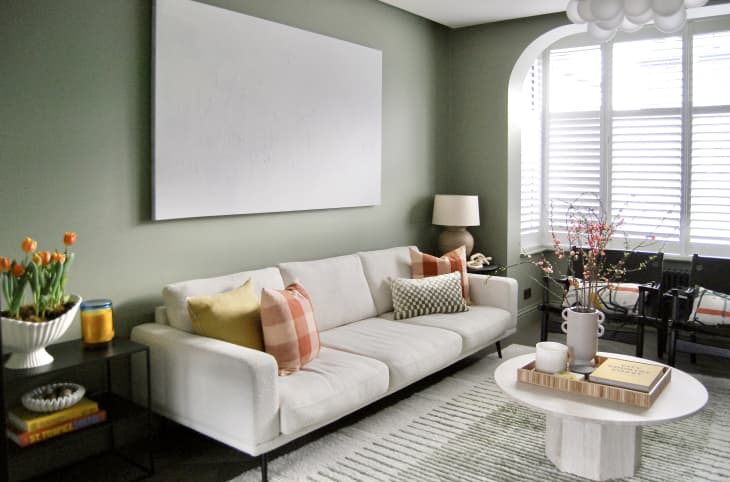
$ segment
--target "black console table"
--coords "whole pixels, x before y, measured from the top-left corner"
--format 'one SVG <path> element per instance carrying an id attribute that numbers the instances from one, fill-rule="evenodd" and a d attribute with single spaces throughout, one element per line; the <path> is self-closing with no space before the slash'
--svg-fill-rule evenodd
<path id="1" fill-rule="evenodd" d="M 3 367 L 0 371 L 0 428 L 3 436 L 0 442 L 0 480 L 15 481 L 37 476 L 98 454 L 110 452 L 136 467 L 136 471 L 144 474 L 140 479 L 154 473 L 151 439 L 152 435 L 150 401 L 149 349 L 145 346 L 122 338 L 115 338 L 110 346 L 104 349 L 88 350 L 84 349 L 80 340 L 71 341 L 49 346 L 46 350 L 55 358 L 51 364 L 29 369 L 8 369 Z M 87 387 L 87 397 L 98 402 L 100 407 L 107 411 L 107 421 L 49 439 L 40 443 L 21 448 L 4 435 L 7 421 L 7 409 L 19 403 L 18 388 L 25 392 L 30 387 L 56 382 L 78 381 Z M 131 400 L 132 362 L 136 363 L 140 357 L 146 368 L 147 384 L 144 404 L 140 405 Z M 120 371 L 126 384 L 123 390 L 117 387 L 119 375 L 115 371 Z M 88 387 L 80 378 L 91 378 Z M 8 356 L 2 356 L 3 364 Z"/>

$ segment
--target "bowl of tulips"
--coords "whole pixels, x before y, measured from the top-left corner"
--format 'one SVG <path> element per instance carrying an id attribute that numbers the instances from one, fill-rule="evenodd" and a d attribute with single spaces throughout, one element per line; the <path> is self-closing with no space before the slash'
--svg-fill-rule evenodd
<path id="1" fill-rule="evenodd" d="M 46 351 L 46 347 L 62 336 L 70 326 L 78 312 L 82 297 L 75 295 L 65 295 L 65 288 L 70 268 L 75 256 L 68 250 L 76 241 L 76 233 L 66 232 L 63 237 L 64 248 L 62 252 L 56 251 L 38 250 L 38 242 L 27 236 L 21 243 L 21 248 L 24 253 L 23 259 L 18 260 L 0 256 L 0 278 L 5 309 L 1 312 L 2 340 L 3 351 L 12 353 L 4 366 L 14 369 L 31 368 L 48 364 L 53 361 L 53 357 Z M 26 303 L 28 292 L 32 297 L 32 303 Z"/>

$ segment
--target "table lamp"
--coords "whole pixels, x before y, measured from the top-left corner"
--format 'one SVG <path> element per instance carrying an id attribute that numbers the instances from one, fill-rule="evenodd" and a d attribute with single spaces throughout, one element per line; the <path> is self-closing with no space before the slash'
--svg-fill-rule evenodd
<path id="1" fill-rule="evenodd" d="M 471 254 L 474 244 L 473 236 L 467 231 L 466 226 L 476 226 L 480 225 L 478 195 L 451 195 L 435 194 L 432 222 L 435 225 L 445 226 L 438 239 L 438 246 L 442 253 L 448 252 L 462 245 L 466 245 L 466 257 Z"/>

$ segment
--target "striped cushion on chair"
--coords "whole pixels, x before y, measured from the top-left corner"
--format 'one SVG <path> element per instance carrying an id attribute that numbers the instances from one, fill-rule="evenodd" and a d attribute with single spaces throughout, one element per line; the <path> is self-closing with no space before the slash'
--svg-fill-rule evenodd
<path id="1" fill-rule="evenodd" d="M 469 280 L 467 273 L 466 250 L 465 246 L 461 246 L 439 257 L 423 253 L 414 248 L 410 247 L 410 253 L 412 274 L 412 278 L 417 279 L 433 276 L 447 274 L 454 272 L 461 272 L 462 294 L 467 304 L 470 304 Z"/>
<path id="2" fill-rule="evenodd" d="M 319 333 L 310 298 L 306 291 L 298 282 L 294 282 L 283 290 L 263 289 L 261 299 L 261 318 L 265 351 L 276 358 L 279 370 L 279 376 L 288 375 L 297 371 L 305 364 L 317 357 L 320 349 Z"/>
<path id="3" fill-rule="evenodd" d="M 710 290 L 703 287 L 698 287 L 694 301 L 693 310 L 690 316 L 690 320 L 705 325 L 723 325 L 730 324 L 730 295 Z"/>

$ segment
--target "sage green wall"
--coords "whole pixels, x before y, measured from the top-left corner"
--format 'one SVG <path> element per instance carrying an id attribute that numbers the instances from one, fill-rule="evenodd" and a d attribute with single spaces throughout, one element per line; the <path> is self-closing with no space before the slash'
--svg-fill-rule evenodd
<path id="1" fill-rule="evenodd" d="M 496 263 L 502 265 L 514 264 L 516 260 L 508 258 L 508 214 L 510 209 L 520 209 L 519 205 L 509 206 L 508 177 L 508 86 L 514 65 L 528 45 L 543 34 L 568 22 L 564 14 L 554 14 L 453 30 L 449 37 L 450 61 L 450 98 L 448 151 L 450 161 L 438 165 L 437 191 L 447 193 L 478 194 L 480 198 L 481 226 L 470 228 L 475 238 L 475 249 L 493 257 Z M 532 287 L 533 296 L 525 302 L 520 295 L 520 309 L 540 302 L 541 288 L 537 280 L 541 277 L 533 266 L 526 264 L 509 269 L 509 275 L 520 281 L 520 294 L 525 287 Z"/>
<path id="2" fill-rule="evenodd" d="M 76 260 L 68 289 L 86 298 L 107 297 L 114 301 L 117 331 L 126 335 L 133 324 L 150 320 L 153 307 L 161 302 L 161 289 L 166 283 L 196 277 L 214 276 L 289 260 L 303 260 L 431 240 L 430 211 L 435 184 L 436 163 L 445 157 L 448 29 L 373 0 L 216 0 L 209 3 L 383 50 L 383 121 L 382 204 L 374 207 L 153 222 L 150 216 L 151 135 L 150 131 L 152 2 L 145 0 L 5 0 L 0 15 L 0 91 L 2 98 L 0 117 L 0 256 L 20 257 L 20 239 L 32 235 L 43 249 L 60 247 L 64 230 L 77 231 Z M 67 332 L 66 340 L 80 337 L 78 323 Z"/>

